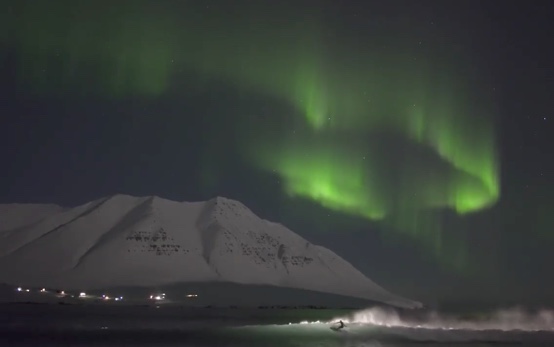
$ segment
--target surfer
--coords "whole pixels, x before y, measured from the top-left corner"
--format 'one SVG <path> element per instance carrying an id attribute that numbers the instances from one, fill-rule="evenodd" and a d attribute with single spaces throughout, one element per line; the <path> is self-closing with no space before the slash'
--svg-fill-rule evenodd
<path id="1" fill-rule="evenodd" d="M 338 331 L 346 327 L 345 326 L 345 325 L 342 320 L 339 320 L 338 325 L 337 327 L 336 325 L 331 327 L 332 330 Z"/>

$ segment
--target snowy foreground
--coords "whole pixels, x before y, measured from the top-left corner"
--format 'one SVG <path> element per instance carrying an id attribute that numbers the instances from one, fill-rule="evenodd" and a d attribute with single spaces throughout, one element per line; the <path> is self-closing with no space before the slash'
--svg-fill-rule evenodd
<path id="1" fill-rule="evenodd" d="M 317 291 L 381 302 L 404 308 L 420 308 L 419 303 L 390 293 L 372 281 L 329 249 L 312 244 L 282 225 L 261 219 L 239 202 L 219 197 L 205 202 L 176 202 L 154 197 L 138 197 L 116 195 L 72 208 L 64 208 L 54 205 L 14 204 L 0 206 L 0 282 L 16 286 L 42 287 L 78 291 L 128 286 L 153 288 L 175 283 L 206 282 L 226 282 L 257 285 L 268 285 Z"/>

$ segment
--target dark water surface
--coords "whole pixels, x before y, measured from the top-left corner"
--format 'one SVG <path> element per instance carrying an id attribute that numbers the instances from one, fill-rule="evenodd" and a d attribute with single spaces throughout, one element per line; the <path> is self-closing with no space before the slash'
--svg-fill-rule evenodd
<path id="1" fill-rule="evenodd" d="M 529 316 L 517 311 L 510 311 L 483 316 L 476 315 L 470 320 L 456 320 L 435 314 L 407 318 L 394 311 L 368 310 L 361 312 L 353 312 L 337 310 L 267 309 L 214 309 L 171 307 L 117 307 L 86 305 L 57 305 L 9 304 L 0 306 L 0 346 L 159 346 L 204 347 L 291 346 L 317 347 L 424 346 L 554 346 L 554 335 L 550 310 Z M 329 328 L 337 318 L 344 318 L 348 325 L 344 331 L 336 332 Z"/>

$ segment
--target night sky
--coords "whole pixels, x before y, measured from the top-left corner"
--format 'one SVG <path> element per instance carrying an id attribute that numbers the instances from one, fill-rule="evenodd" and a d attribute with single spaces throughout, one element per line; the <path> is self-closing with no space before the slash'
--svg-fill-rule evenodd
<path id="1" fill-rule="evenodd" d="M 3 0 L 0 13 L 1 107 L 0 152 L 4 162 L 0 184 L 0 202 L 57 203 L 68 207 L 117 193 L 190 201 L 205 200 L 219 195 L 239 200 L 263 218 L 280 222 L 311 241 L 331 248 L 384 287 L 426 302 L 453 300 L 554 304 L 554 214 L 553 111 L 554 107 L 554 5 L 546 1 L 284 1 L 264 0 L 178 1 L 174 0 L 64 1 Z"/>

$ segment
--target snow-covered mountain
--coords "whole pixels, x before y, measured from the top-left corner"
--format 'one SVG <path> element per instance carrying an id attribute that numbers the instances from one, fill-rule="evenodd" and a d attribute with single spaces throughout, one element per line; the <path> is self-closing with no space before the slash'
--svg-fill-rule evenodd
<path id="1" fill-rule="evenodd" d="M 227 282 L 247 284 L 262 284 L 311 290 L 373 300 L 403 307 L 420 307 L 419 303 L 391 294 L 373 282 L 347 262 L 328 249 L 312 244 L 282 225 L 261 219 L 239 202 L 220 197 L 204 202 L 177 202 L 155 197 L 135 197 L 124 195 L 116 195 L 69 209 L 53 205 L 18 204 L 0 205 L 0 281 L 8 284 L 81 289 L 94 289 L 118 286 L 155 286 L 185 282 Z"/>

